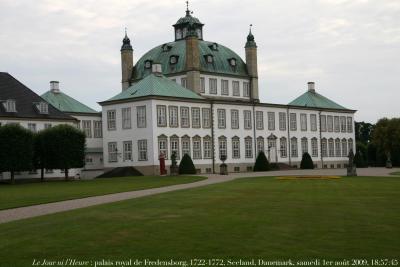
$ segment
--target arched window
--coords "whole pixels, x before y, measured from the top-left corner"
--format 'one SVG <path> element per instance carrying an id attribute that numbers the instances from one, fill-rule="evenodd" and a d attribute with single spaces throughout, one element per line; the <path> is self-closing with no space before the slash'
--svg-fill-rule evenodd
<path id="1" fill-rule="evenodd" d="M 221 136 L 218 138 L 219 150 L 219 157 L 221 160 L 221 156 L 225 156 L 223 157 L 227 158 L 227 140 L 225 136 Z"/>
<path id="2" fill-rule="evenodd" d="M 252 144 L 253 144 L 252 138 L 249 136 L 245 138 L 245 158 L 253 158 Z"/>
<path id="3" fill-rule="evenodd" d="M 329 152 L 329 157 L 334 157 L 335 155 L 334 146 L 334 142 L 333 138 L 331 138 L 328 140 Z"/>
<path id="4" fill-rule="evenodd" d="M 286 158 L 287 156 L 287 139 L 285 137 L 281 137 L 280 140 L 280 150 L 281 156 L 282 158 Z"/>
<path id="5" fill-rule="evenodd" d="M 203 150 L 204 159 L 207 159 L 212 158 L 212 146 L 211 137 L 209 136 L 205 136 L 203 139 Z"/>
<path id="6" fill-rule="evenodd" d="M 265 149 L 264 144 L 264 138 L 262 136 L 258 136 L 260 137 L 257 137 L 257 156 L 260 152 L 264 152 Z"/>
<path id="7" fill-rule="evenodd" d="M 294 157 L 298 157 L 298 144 L 297 139 L 296 137 L 292 137 L 291 140 L 291 156 Z"/>
<path id="8" fill-rule="evenodd" d="M 308 153 L 308 139 L 305 137 L 304 137 L 301 139 L 301 143 L 302 155 L 305 153 Z"/>
<path id="9" fill-rule="evenodd" d="M 318 142 L 317 137 L 316 139 L 315 137 L 311 139 L 312 156 L 313 157 L 318 157 Z"/>
<path id="10" fill-rule="evenodd" d="M 174 135 L 170 137 L 170 146 L 171 156 L 174 152 L 176 155 L 176 159 L 178 159 L 180 158 L 179 147 L 179 137 L 176 135 Z"/>
<path id="11" fill-rule="evenodd" d="M 158 136 L 158 142 L 159 156 L 163 155 L 165 158 L 166 160 L 168 157 L 168 140 L 167 136 L 163 135 L 159 135 L 161 136 Z"/>
<path id="12" fill-rule="evenodd" d="M 342 141 L 342 157 L 346 157 L 348 156 L 347 145 L 347 140 L 343 138 Z"/>
<path id="13" fill-rule="evenodd" d="M 322 138 L 321 141 L 321 153 L 322 157 L 327 157 L 327 140 L 326 138 Z"/>
<path id="14" fill-rule="evenodd" d="M 202 158 L 201 143 L 201 137 L 197 135 L 192 138 L 193 146 L 193 159 L 200 159 Z"/>
<path id="15" fill-rule="evenodd" d="M 237 159 L 241 158 L 240 157 L 240 141 L 239 137 L 236 136 L 232 138 L 232 158 Z"/>
<path id="16" fill-rule="evenodd" d="M 335 141 L 336 157 L 341 157 L 341 145 L 340 140 L 338 137 Z"/>
<path id="17" fill-rule="evenodd" d="M 181 138 L 182 146 L 182 155 L 186 155 L 186 154 L 190 156 L 191 156 L 190 139 L 190 137 L 186 135 Z"/>
<path id="18" fill-rule="evenodd" d="M 353 140 L 351 137 L 348 141 L 348 151 L 350 152 L 351 149 L 353 152 L 354 153 L 356 153 L 353 146 Z"/>

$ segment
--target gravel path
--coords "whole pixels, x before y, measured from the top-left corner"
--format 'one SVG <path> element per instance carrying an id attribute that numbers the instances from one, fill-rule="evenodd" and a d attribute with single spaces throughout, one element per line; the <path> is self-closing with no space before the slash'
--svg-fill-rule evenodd
<path id="1" fill-rule="evenodd" d="M 215 175 L 208 175 L 208 179 L 188 184 L 180 184 L 171 186 L 135 191 L 126 192 L 90 197 L 80 199 L 70 200 L 24 207 L 5 210 L 0 211 L 0 223 L 4 223 L 17 220 L 39 216 L 49 214 L 81 208 L 124 200 L 142 197 L 156 194 L 179 190 L 192 188 L 234 180 L 243 177 L 272 176 L 297 175 L 337 175 L 341 176 L 346 175 L 346 170 L 342 169 L 323 169 L 321 170 L 302 170 L 280 171 L 275 171 L 260 173 L 235 173 L 227 176 Z M 366 169 L 358 169 L 358 176 L 390 176 L 390 173 L 400 171 L 400 169 L 370 168 Z"/>

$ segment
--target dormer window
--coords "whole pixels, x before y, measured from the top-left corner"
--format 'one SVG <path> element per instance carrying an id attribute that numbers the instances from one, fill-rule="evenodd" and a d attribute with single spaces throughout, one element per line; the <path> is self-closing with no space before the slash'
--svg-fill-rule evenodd
<path id="1" fill-rule="evenodd" d="M 211 64 L 212 62 L 213 64 L 213 56 L 211 55 L 206 55 L 205 58 L 207 63 Z"/>
<path id="2" fill-rule="evenodd" d="M 144 64 L 144 67 L 147 69 L 151 69 L 152 64 L 151 60 L 146 60 Z"/>
<path id="3" fill-rule="evenodd" d="M 40 114 L 48 114 L 48 103 L 47 103 L 43 101 L 39 103 L 36 106 Z"/>
<path id="4" fill-rule="evenodd" d="M 229 64 L 233 67 L 235 67 L 237 63 L 235 58 L 231 58 L 230 60 L 229 58 Z"/>
<path id="5" fill-rule="evenodd" d="M 4 102 L 3 103 L 4 109 L 5 107 L 6 112 L 17 112 L 16 109 L 16 101 L 11 99 L 9 99 Z"/>
<path id="6" fill-rule="evenodd" d="M 171 46 L 167 44 L 163 44 L 162 47 L 161 46 L 163 52 L 167 52 L 171 50 L 172 46 Z"/>
<path id="7" fill-rule="evenodd" d="M 218 51 L 218 44 L 217 43 L 213 43 L 213 44 L 209 46 L 211 50 L 216 51 Z"/>
<path id="8" fill-rule="evenodd" d="M 170 62 L 171 66 L 172 64 L 176 64 L 178 61 L 178 56 L 174 55 L 170 57 Z"/>

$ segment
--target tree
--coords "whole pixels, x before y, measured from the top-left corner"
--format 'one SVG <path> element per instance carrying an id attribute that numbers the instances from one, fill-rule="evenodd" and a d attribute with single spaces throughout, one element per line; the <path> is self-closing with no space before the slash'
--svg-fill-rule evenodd
<path id="1" fill-rule="evenodd" d="M 301 169 L 314 169 L 314 164 L 312 159 L 309 153 L 307 152 L 305 152 L 302 157 L 301 163 L 300 166 Z"/>
<path id="2" fill-rule="evenodd" d="M 0 171 L 4 172 L 6 171 L 11 173 L 11 183 L 14 183 L 14 175 L 16 171 L 27 171 L 32 169 L 33 145 L 33 133 L 17 124 L 8 124 L 0 127 Z"/>
<path id="3" fill-rule="evenodd" d="M 196 174 L 196 170 L 192 160 L 190 156 L 187 154 L 185 154 L 180 162 L 179 167 L 179 174 Z"/>
<path id="4" fill-rule="evenodd" d="M 257 172 L 258 171 L 266 171 L 270 170 L 269 162 L 268 161 L 264 152 L 262 151 L 260 151 L 257 157 L 255 164 L 253 168 L 253 171 Z"/>
<path id="5" fill-rule="evenodd" d="M 355 122 L 355 137 L 357 142 L 360 142 L 364 144 L 367 144 L 371 142 L 371 135 L 375 125 L 371 124 L 372 123 L 367 123 L 363 121 L 364 122 Z"/>
<path id="6" fill-rule="evenodd" d="M 33 165 L 35 169 L 40 169 L 41 171 L 41 181 L 45 180 L 44 179 L 44 169 L 47 168 L 47 158 L 48 154 L 46 150 L 47 146 L 46 145 L 46 141 L 45 137 L 47 129 L 39 132 L 34 135 L 34 142 L 33 161 Z"/>
<path id="7" fill-rule="evenodd" d="M 400 118 L 395 118 L 391 119 L 383 118 L 378 121 L 372 133 L 372 143 L 376 146 L 377 150 L 377 155 L 383 154 L 385 158 L 387 167 L 392 164 L 392 158 L 396 160 L 393 164 L 398 166 L 400 163 L 400 156 L 398 155 L 400 152 Z"/>
<path id="8" fill-rule="evenodd" d="M 46 160 L 46 168 L 53 169 L 61 169 L 65 171 L 65 179 L 67 180 L 69 176 L 69 168 L 80 168 L 84 166 L 85 150 L 85 134 L 81 130 L 69 125 L 57 125 L 59 126 L 52 127 L 43 131 L 43 137 L 45 142 Z"/>

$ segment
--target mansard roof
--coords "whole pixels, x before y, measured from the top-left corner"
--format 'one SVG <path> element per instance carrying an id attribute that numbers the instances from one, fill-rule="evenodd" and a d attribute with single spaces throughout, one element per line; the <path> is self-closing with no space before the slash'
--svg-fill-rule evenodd
<path id="1" fill-rule="evenodd" d="M 3 104 L 0 102 L 0 117 L 22 118 L 39 119 L 68 120 L 75 121 L 76 119 L 53 107 L 54 106 L 49 105 L 47 114 L 44 114 L 37 111 L 36 105 L 41 102 L 47 102 L 42 98 L 34 92 L 19 81 L 9 74 L 4 72 L 0 72 L 0 101 L 14 100 L 16 104 L 16 112 L 8 112 L 3 108 Z"/>

